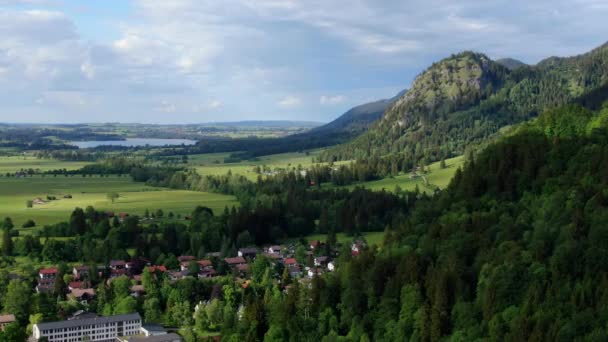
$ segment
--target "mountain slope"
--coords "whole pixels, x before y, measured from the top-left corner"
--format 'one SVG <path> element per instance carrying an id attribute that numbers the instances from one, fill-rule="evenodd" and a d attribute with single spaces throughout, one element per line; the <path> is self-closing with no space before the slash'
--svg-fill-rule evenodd
<path id="1" fill-rule="evenodd" d="M 349 110 L 338 118 L 327 124 L 316 128 L 307 133 L 307 135 L 330 134 L 348 133 L 350 136 L 354 137 L 362 133 L 368 129 L 370 125 L 382 117 L 387 108 L 391 105 L 407 91 L 403 90 L 393 98 L 376 101 L 357 106 Z"/>
<path id="2" fill-rule="evenodd" d="M 514 70 L 520 67 L 526 66 L 528 65 L 516 59 L 510 58 L 504 58 L 496 60 L 496 63 L 500 64 L 507 68 L 511 70 Z"/>
<path id="3" fill-rule="evenodd" d="M 323 154 L 322 159 L 327 160 L 379 157 L 397 153 L 414 163 L 422 160 L 426 162 L 464 153 L 465 147 L 484 141 L 503 127 L 526 120 L 549 108 L 556 107 L 601 87 L 608 81 L 608 46 L 604 45 L 592 51 L 576 57 L 562 58 L 551 57 L 535 66 L 524 66 L 511 70 L 481 54 L 466 52 L 451 56 L 433 65 L 417 77 L 411 89 L 388 108 L 383 117 L 366 133 L 352 142 L 333 149 Z"/>

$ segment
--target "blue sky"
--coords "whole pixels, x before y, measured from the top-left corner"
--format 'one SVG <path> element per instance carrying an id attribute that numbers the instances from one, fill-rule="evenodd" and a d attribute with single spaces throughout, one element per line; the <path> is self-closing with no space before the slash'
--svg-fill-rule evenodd
<path id="1" fill-rule="evenodd" d="M 111 122 L 190 123 L 221 121 L 286 119 L 297 120 L 330 121 L 354 105 L 392 96 L 410 85 L 414 77 L 435 61 L 463 50 L 484 52 L 493 58 L 514 57 L 531 64 L 551 55 L 566 56 L 582 53 L 608 40 L 605 19 L 608 15 L 608 0 L 486 0 L 90 0 L 0 0 L 0 122 Z"/>

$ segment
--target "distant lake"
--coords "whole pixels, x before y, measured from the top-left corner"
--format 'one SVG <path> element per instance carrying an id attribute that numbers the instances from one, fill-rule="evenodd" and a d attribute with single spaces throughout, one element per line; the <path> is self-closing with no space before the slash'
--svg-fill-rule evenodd
<path id="1" fill-rule="evenodd" d="M 125 140 L 118 140 L 96 141 L 73 141 L 68 144 L 82 148 L 95 148 L 101 146 L 124 146 L 128 147 L 145 146 L 162 146 L 173 145 L 171 146 L 180 145 L 193 145 L 197 142 L 193 140 L 183 139 L 169 139 L 147 138 L 128 138 Z"/>

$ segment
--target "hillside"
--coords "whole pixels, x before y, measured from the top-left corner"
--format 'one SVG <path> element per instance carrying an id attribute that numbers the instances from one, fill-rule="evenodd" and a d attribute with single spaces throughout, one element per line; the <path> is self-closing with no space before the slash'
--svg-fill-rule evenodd
<path id="1" fill-rule="evenodd" d="M 415 163 L 421 160 L 428 162 L 464 153 L 466 147 L 485 141 L 503 127 L 534 117 L 544 110 L 564 104 L 602 87 L 608 80 L 608 46 L 604 45 L 586 54 L 565 58 L 552 57 L 534 66 L 524 66 L 511 70 L 480 53 L 466 52 L 452 56 L 434 64 L 416 78 L 410 90 L 389 107 L 383 117 L 366 133 L 352 142 L 328 151 L 321 157 L 325 160 L 340 160 L 395 155 Z"/>
<path id="2" fill-rule="evenodd" d="M 504 58 L 496 60 L 496 63 L 500 64 L 509 69 L 512 70 L 516 69 L 520 67 L 526 66 L 528 65 L 516 59 L 510 58 Z"/>

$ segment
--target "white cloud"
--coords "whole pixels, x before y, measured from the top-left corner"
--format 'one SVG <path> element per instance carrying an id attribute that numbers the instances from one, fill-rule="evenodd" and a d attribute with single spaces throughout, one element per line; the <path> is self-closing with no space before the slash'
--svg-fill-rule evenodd
<path id="1" fill-rule="evenodd" d="M 223 103 L 221 101 L 217 100 L 211 100 L 208 104 L 208 108 L 213 109 L 217 109 L 222 107 L 223 105 Z"/>
<path id="2" fill-rule="evenodd" d="M 342 95 L 335 95 L 331 96 L 326 95 L 322 95 L 320 98 L 319 103 L 322 105 L 334 105 L 339 104 L 345 101 L 346 97 Z"/>
<path id="3" fill-rule="evenodd" d="M 279 106 L 286 107 L 292 107 L 299 106 L 301 103 L 302 105 L 302 101 L 299 97 L 293 96 L 289 95 L 291 96 L 287 96 L 282 99 L 277 103 Z"/>
<path id="4" fill-rule="evenodd" d="M 103 17 L 93 22 L 100 27 L 77 27 L 84 19 L 76 16 L 73 5 L 59 0 L 0 0 L 0 102 L 0 121 L 12 120 L 15 112 L 26 121 L 69 120 L 83 121 L 83 117 L 122 121 L 193 122 L 225 120 L 281 118 L 285 111 L 278 107 L 289 108 L 291 119 L 325 120 L 336 115 L 336 104 L 355 104 L 393 95 L 392 90 L 405 88 L 415 75 L 436 60 L 465 49 L 485 52 L 492 57 L 514 57 L 533 63 L 548 55 L 572 55 L 591 49 L 605 40 L 605 20 L 608 10 L 605 0 L 499 0 L 491 1 L 463 0 L 383 0 L 235 0 L 213 1 L 187 0 L 133 0 L 124 17 Z"/>

